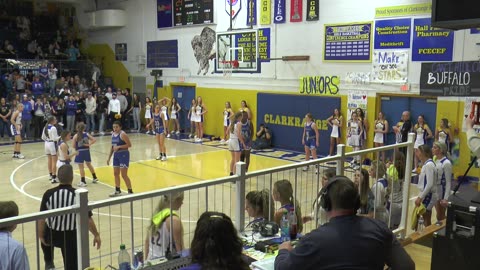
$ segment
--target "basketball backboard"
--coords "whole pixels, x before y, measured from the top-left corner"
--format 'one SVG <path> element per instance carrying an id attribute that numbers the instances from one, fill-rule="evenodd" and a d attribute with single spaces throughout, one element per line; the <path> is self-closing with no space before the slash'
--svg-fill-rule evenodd
<path id="1" fill-rule="evenodd" d="M 247 30 L 243 30 L 223 32 L 216 32 L 216 52 L 215 73 L 221 73 L 227 71 L 234 73 L 256 73 L 260 72 L 260 66 L 258 44 L 258 29 L 251 29 Z"/>

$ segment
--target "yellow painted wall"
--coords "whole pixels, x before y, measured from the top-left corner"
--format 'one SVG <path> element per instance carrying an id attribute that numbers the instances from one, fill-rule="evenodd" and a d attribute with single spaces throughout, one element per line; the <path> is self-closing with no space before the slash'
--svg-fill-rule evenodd
<path id="1" fill-rule="evenodd" d="M 112 77 L 115 87 L 124 88 L 132 88 L 132 83 L 128 81 L 130 75 L 128 71 L 125 67 L 122 62 L 115 60 L 115 55 L 113 51 L 108 44 L 92 44 L 87 48 L 82 51 L 85 53 L 97 64 L 103 63 L 103 68 L 102 72 L 104 76 L 108 77 Z"/>

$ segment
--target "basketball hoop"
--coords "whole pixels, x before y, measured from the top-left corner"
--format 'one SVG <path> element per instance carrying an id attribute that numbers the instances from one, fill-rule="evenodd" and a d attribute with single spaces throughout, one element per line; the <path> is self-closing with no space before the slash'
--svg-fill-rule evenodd
<path id="1" fill-rule="evenodd" d="M 223 75 L 225 78 L 229 78 L 232 76 L 233 70 L 238 69 L 239 65 L 239 64 L 238 60 L 234 60 L 230 61 L 222 61 L 223 67 Z"/>

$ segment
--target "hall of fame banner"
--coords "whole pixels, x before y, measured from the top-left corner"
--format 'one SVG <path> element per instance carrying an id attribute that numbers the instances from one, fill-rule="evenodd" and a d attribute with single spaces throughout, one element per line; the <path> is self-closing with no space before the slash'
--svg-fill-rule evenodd
<path id="1" fill-rule="evenodd" d="M 324 52 L 323 61 L 351 62 L 371 62 L 371 45 L 372 22 L 360 22 L 358 23 L 325 25 Z"/>
<path id="2" fill-rule="evenodd" d="M 372 69 L 372 81 L 379 83 L 406 83 L 408 75 L 408 62 L 409 58 L 408 51 L 375 50 L 373 54 Z"/>

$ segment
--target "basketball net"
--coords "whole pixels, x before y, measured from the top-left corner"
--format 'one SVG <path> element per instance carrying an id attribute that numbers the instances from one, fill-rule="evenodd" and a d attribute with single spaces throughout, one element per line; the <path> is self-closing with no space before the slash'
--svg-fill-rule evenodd
<path id="1" fill-rule="evenodd" d="M 222 61 L 224 66 L 223 71 L 223 77 L 226 78 L 230 78 L 232 75 L 234 69 L 238 69 L 239 65 L 239 62 L 236 60 L 232 60 L 234 61 Z"/>

